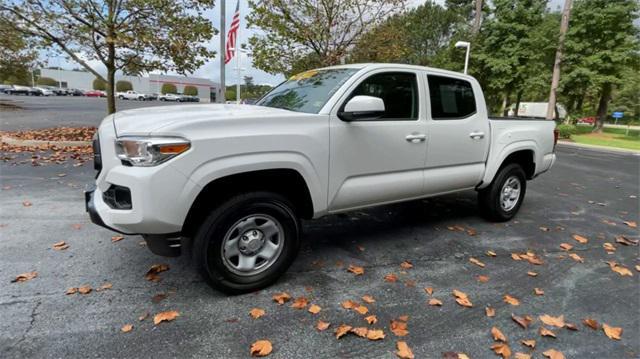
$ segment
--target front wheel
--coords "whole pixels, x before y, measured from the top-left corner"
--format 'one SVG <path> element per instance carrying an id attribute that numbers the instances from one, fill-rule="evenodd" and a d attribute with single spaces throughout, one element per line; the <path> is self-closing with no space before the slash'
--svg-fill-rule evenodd
<path id="1" fill-rule="evenodd" d="M 525 172 L 519 164 L 512 163 L 500 169 L 491 184 L 486 188 L 479 191 L 478 196 L 479 207 L 483 216 L 492 221 L 501 222 L 507 221 L 514 217 L 518 211 L 524 199 L 526 188 L 526 179 Z"/>
<path id="2" fill-rule="evenodd" d="M 217 289 L 230 294 L 237 294 L 251 292 L 265 287 L 276 281 L 288 268 L 296 257 L 300 244 L 300 225 L 293 206 L 287 199 L 275 193 L 267 192 L 253 192 L 235 196 L 225 202 L 209 214 L 201 225 L 194 239 L 192 255 L 195 265 L 208 284 Z"/>

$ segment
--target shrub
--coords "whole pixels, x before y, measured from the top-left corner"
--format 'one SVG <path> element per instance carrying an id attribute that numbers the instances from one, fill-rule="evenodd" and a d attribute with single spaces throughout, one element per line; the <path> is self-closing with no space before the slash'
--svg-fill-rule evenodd
<path id="1" fill-rule="evenodd" d="M 132 86 L 131 82 L 122 80 L 116 82 L 116 91 L 119 92 L 124 92 L 128 91 L 133 90 L 133 86 Z"/>
<path id="2" fill-rule="evenodd" d="M 562 124 L 557 126 L 558 132 L 559 130 L 559 135 L 561 138 L 570 139 L 572 135 L 576 133 L 577 131 L 576 126 L 572 125 L 568 125 Z"/>
<path id="3" fill-rule="evenodd" d="M 170 93 L 174 94 L 177 93 L 177 89 L 175 85 L 170 83 L 164 83 L 161 88 L 161 93 L 164 94 Z"/>
<path id="4" fill-rule="evenodd" d="M 183 94 L 189 96 L 198 96 L 198 89 L 197 87 L 188 85 L 189 86 L 185 86 L 184 89 Z"/>
<path id="5" fill-rule="evenodd" d="M 42 77 L 37 80 L 37 84 L 39 85 L 50 86 L 58 86 L 58 81 L 55 80 L 55 79 L 48 77 Z"/>
<path id="6" fill-rule="evenodd" d="M 106 91 L 107 89 L 107 83 L 104 81 L 98 78 L 95 78 L 93 82 L 92 87 L 95 90 Z"/>

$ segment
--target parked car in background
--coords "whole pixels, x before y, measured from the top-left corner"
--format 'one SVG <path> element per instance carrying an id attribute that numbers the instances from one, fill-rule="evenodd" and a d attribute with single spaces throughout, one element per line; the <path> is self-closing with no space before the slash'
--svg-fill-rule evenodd
<path id="1" fill-rule="evenodd" d="M 585 118 L 581 118 L 576 121 L 577 124 L 588 125 L 594 126 L 596 122 L 596 118 L 594 117 L 583 117 Z"/>
<path id="2" fill-rule="evenodd" d="M 6 93 L 5 91 L 13 87 L 10 85 L 8 85 L 0 84 L 0 93 Z"/>
<path id="3" fill-rule="evenodd" d="M 41 93 L 37 90 L 31 87 L 25 86 L 16 85 L 12 85 L 11 88 L 5 89 L 5 93 L 12 95 L 16 95 L 35 96 L 41 95 Z"/>
<path id="4" fill-rule="evenodd" d="M 182 95 L 180 95 L 182 98 L 180 102 L 200 102 L 200 98 L 196 96 Z"/>
<path id="5" fill-rule="evenodd" d="M 89 90 L 84 92 L 84 96 L 91 97 L 106 97 L 106 93 L 104 91 L 98 90 Z"/>
<path id="6" fill-rule="evenodd" d="M 143 101 L 147 100 L 149 96 L 143 93 L 141 93 L 131 90 L 124 92 L 118 92 L 116 93 L 116 97 L 122 100 L 134 100 Z"/>
<path id="7" fill-rule="evenodd" d="M 182 102 L 182 96 L 178 94 L 171 94 L 167 93 L 169 94 L 162 94 L 158 96 L 158 100 L 163 101 L 171 101 Z"/>
<path id="8" fill-rule="evenodd" d="M 84 91 L 83 91 L 79 89 L 72 88 L 67 90 L 67 94 L 70 96 L 84 96 Z"/>
<path id="9" fill-rule="evenodd" d="M 290 78 L 265 95 L 256 105 L 209 105 L 160 107 L 121 111 L 104 118 L 94 138 L 96 186 L 85 193 L 85 207 L 94 223 L 127 234 L 142 234 L 151 252 L 176 257 L 187 244 L 196 266 L 208 284 L 232 294 L 251 292 L 273 283 L 291 265 L 301 245 L 301 221 L 374 206 L 476 189 L 481 213 L 490 220 L 501 222 L 514 218 L 524 201 L 528 181 L 549 170 L 556 160 L 555 147 L 558 135 L 555 122 L 530 118 L 490 118 L 479 82 L 469 75 L 432 68 L 397 64 L 353 64 L 308 71 Z"/>
<path id="10" fill-rule="evenodd" d="M 50 89 L 43 87 L 35 87 L 34 90 L 38 92 L 40 96 L 52 96 L 55 94 Z"/>
<path id="11" fill-rule="evenodd" d="M 146 96 L 148 101 L 149 100 L 157 100 L 159 95 L 158 93 L 153 93 L 151 94 L 147 94 Z"/>

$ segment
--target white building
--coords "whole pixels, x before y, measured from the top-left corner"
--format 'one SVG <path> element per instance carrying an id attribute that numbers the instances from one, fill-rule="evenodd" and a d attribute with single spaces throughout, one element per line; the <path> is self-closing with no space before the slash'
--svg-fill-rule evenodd
<path id="1" fill-rule="evenodd" d="M 179 93 L 183 93 L 185 86 L 195 86 L 198 90 L 198 96 L 201 102 L 220 102 L 221 96 L 221 90 L 220 85 L 207 79 L 181 76 L 154 74 L 150 74 L 142 77 L 136 76 L 116 75 L 116 81 L 127 81 L 131 83 L 134 91 L 145 93 L 160 93 L 163 84 L 167 83 L 175 85 Z M 94 75 L 88 72 L 64 70 L 52 69 L 41 69 L 41 77 L 46 77 L 51 78 L 59 82 L 63 88 L 73 88 L 83 90 L 89 90 L 93 89 Z"/>

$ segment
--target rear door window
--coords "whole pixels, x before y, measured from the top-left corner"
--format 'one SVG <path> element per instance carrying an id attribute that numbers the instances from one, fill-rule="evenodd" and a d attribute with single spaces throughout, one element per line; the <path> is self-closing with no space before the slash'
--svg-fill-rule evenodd
<path id="1" fill-rule="evenodd" d="M 476 106 L 474 94 L 471 84 L 467 81 L 459 79 L 435 75 L 428 75 L 428 80 L 431 109 L 431 115 L 434 120 L 447 120 L 462 119 L 470 116 L 476 112 Z"/>

